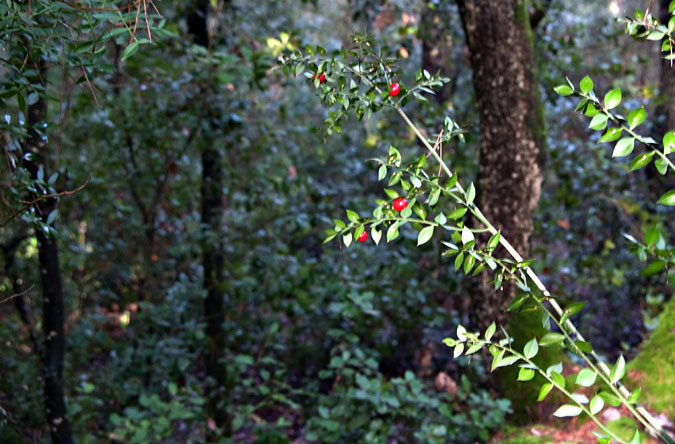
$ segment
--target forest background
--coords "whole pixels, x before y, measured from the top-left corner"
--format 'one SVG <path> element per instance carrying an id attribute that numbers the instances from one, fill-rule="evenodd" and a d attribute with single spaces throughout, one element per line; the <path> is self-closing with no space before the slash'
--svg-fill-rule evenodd
<path id="1" fill-rule="evenodd" d="M 322 244 L 348 210 L 369 215 L 377 199 L 388 199 L 376 158 L 387 158 L 393 145 L 410 161 L 426 153 L 393 109 L 327 126 L 330 115 L 319 96 L 338 83 L 329 70 L 284 73 L 279 60 L 307 46 L 330 55 L 354 47 L 354 33 L 369 34 L 378 52 L 398 59 L 391 81 L 410 89 L 424 71 L 450 80 L 434 94 L 403 105 L 424 136 L 438 134 L 448 116 L 461 127 L 461 139 L 449 140 L 441 155 L 465 184 L 476 182 L 477 201 L 514 242 L 561 304 L 586 302 L 571 320 L 609 364 L 625 357 L 628 387 L 642 387 L 642 400 L 667 429 L 675 418 L 675 314 L 671 206 L 656 204 L 674 185 L 652 165 L 636 170 L 630 158 L 615 158 L 570 98 L 554 92 L 568 77 L 575 86 L 589 74 L 599 95 L 619 87 L 625 109 L 645 108 L 647 118 L 640 130 L 660 141 L 675 125 L 675 77 L 658 41 L 635 41 L 617 18 L 661 17 L 667 24 L 669 2 L 540 0 L 528 2 L 355 0 L 254 2 L 235 0 L 177 2 L 140 0 L 136 3 L 7 1 L 1 5 L 0 96 L 3 159 L 1 163 L 0 434 L 1 443 L 198 442 L 306 443 L 328 442 L 595 442 L 591 420 L 560 420 L 551 415 L 564 400 L 555 394 L 538 404 L 536 383 L 505 382 L 511 368 L 490 374 L 488 354 L 455 357 L 442 339 L 455 335 L 459 324 L 483 330 L 494 321 L 523 337 L 540 333 L 522 314 L 506 314 L 517 287 L 494 291 L 487 270 L 477 277 L 447 254 L 440 229 L 420 246 L 416 229 L 403 227 L 397 240 L 348 244 L 342 236 Z M 628 441 L 636 425 L 627 412 L 608 406 L 602 419 Z M 582 362 L 554 346 L 544 359 L 562 360 L 565 376 L 575 375 Z"/>

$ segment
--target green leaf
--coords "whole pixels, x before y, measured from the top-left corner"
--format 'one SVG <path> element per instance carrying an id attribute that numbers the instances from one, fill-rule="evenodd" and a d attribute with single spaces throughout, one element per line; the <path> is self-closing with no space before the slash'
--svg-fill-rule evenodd
<path id="1" fill-rule="evenodd" d="M 133 55 L 138 50 L 139 46 L 139 42 L 134 40 L 131 44 L 126 47 L 122 53 L 121 60 L 121 61 L 125 61 L 125 60 Z"/>
<path id="2" fill-rule="evenodd" d="M 348 232 L 343 235 L 343 241 L 346 247 L 348 248 L 352 242 L 352 236 L 351 232 Z"/>
<path id="3" fill-rule="evenodd" d="M 571 304 L 564 310 L 564 311 L 562 316 L 560 320 L 561 323 L 563 323 L 568 319 L 581 311 L 582 311 L 586 304 L 586 302 L 579 302 Z"/>
<path id="4" fill-rule="evenodd" d="M 385 192 L 390 199 L 395 199 L 399 197 L 399 193 L 394 190 L 390 189 L 384 189 Z"/>
<path id="5" fill-rule="evenodd" d="M 460 356 L 464 350 L 464 343 L 462 342 L 459 343 L 458 342 L 454 348 L 454 350 L 453 357 L 456 358 Z"/>
<path id="6" fill-rule="evenodd" d="M 588 368 L 583 368 L 578 374 L 576 380 L 576 384 L 584 387 L 588 387 L 592 386 L 595 382 L 597 375 L 594 371 Z"/>
<path id="7" fill-rule="evenodd" d="M 539 342 L 539 346 L 546 347 L 559 344 L 564 341 L 564 335 L 559 333 L 549 332 L 542 337 Z"/>
<path id="8" fill-rule="evenodd" d="M 26 102 L 29 106 L 34 104 L 38 102 L 39 100 L 39 95 L 35 92 L 31 92 L 27 97 Z"/>
<path id="9" fill-rule="evenodd" d="M 622 132 L 622 128 L 609 128 L 605 133 L 599 140 L 598 142 L 601 143 L 612 142 L 618 140 L 621 136 Z"/>
<path id="10" fill-rule="evenodd" d="M 644 276 L 651 276 L 656 274 L 660 272 L 666 268 L 666 262 L 662 260 L 657 260 L 652 262 L 640 272 Z"/>
<path id="11" fill-rule="evenodd" d="M 490 341 L 496 331 L 496 324 L 493 322 L 486 330 L 485 335 L 485 339 L 486 341 Z"/>
<path id="12" fill-rule="evenodd" d="M 383 233 L 374 226 L 372 226 L 371 229 L 371 236 L 373 240 L 376 245 L 379 245 L 379 241 L 380 241 Z"/>
<path id="13" fill-rule="evenodd" d="M 491 251 L 495 249 L 499 243 L 500 239 L 500 232 L 497 232 L 490 238 L 487 244 L 487 251 Z"/>
<path id="14" fill-rule="evenodd" d="M 653 150 L 652 152 L 646 153 L 638 156 L 633 159 L 630 170 L 633 171 L 644 167 L 650 163 L 655 153 Z"/>
<path id="15" fill-rule="evenodd" d="M 524 349 L 524 353 L 525 357 L 529 359 L 533 358 L 537 354 L 539 349 L 537 341 L 534 337 L 525 345 Z"/>
<path id="16" fill-rule="evenodd" d="M 398 225 L 399 224 L 395 223 L 388 228 L 387 233 L 387 242 L 389 242 L 397 238 L 399 234 Z"/>
<path id="17" fill-rule="evenodd" d="M 554 416 L 559 417 L 573 417 L 577 416 L 582 412 L 582 408 L 574 405 L 566 404 L 559 407 L 553 414 Z"/>
<path id="18" fill-rule="evenodd" d="M 459 207 L 457 208 L 456 208 L 447 215 L 448 219 L 453 220 L 457 220 L 462 218 L 467 211 L 467 207 Z"/>
<path id="19" fill-rule="evenodd" d="M 604 406 L 604 402 L 600 396 L 596 395 L 596 396 L 592 398 L 589 405 L 591 413 L 591 414 L 595 415 L 596 414 L 602 410 Z"/>
<path id="20" fill-rule="evenodd" d="M 623 355 L 620 355 L 615 365 L 612 369 L 610 373 L 610 382 L 613 384 L 619 381 L 624 377 L 626 372 L 625 365 L 625 361 Z"/>
<path id="21" fill-rule="evenodd" d="M 641 388 L 638 387 L 638 388 L 634 390 L 632 394 L 628 397 L 628 402 L 633 404 L 638 402 L 641 392 Z"/>
<path id="22" fill-rule="evenodd" d="M 468 274 L 475 264 L 476 263 L 476 259 L 471 255 L 467 255 L 466 259 L 464 261 L 464 265 L 463 269 L 465 274 Z"/>
<path id="23" fill-rule="evenodd" d="M 462 228 L 461 238 L 462 242 L 465 245 L 472 241 L 474 241 L 474 236 L 470 229 L 469 230 L 466 226 Z"/>
<path id="24" fill-rule="evenodd" d="M 456 330 L 456 334 L 459 340 L 463 341 L 467 339 L 466 336 L 466 328 L 462 325 L 461 324 L 457 326 Z"/>
<path id="25" fill-rule="evenodd" d="M 517 380 L 520 381 L 528 381 L 533 379 L 535 374 L 534 370 L 529 368 L 521 368 L 519 372 Z"/>
<path id="26" fill-rule="evenodd" d="M 580 83 L 580 87 L 581 91 L 585 94 L 588 94 L 593 88 L 593 82 L 588 75 L 582 79 Z"/>
<path id="27" fill-rule="evenodd" d="M 611 157 L 622 157 L 628 155 L 633 151 L 635 139 L 632 137 L 626 137 L 619 140 L 616 144 Z"/>
<path id="28" fill-rule="evenodd" d="M 481 343 L 477 343 L 468 348 L 468 349 L 465 354 L 466 355 L 474 354 L 483 348 L 483 344 Z"/>
<path id="29" fill-rule="evenodd" d="M 665 35 L 666 34 L 660 31 L 651 31 L 647 37 L 647 40 L 656 41 L 663 39 L 663 38 Z"/>
<path id="30" fill-rule="evenodd" d="M 631 111 L 628 115 L 628 121 L 631 130 L 638 126 L 644 122 L 646 117 L 646 113 L 643 107 Z"/>
<path id="31" fill-rule="evenodd" d="M 595 130 L 600 131 L 606 128 L 607 126 L 608 115 L 600 113 L 594 116 L 591 120 L 590 125 L 589 123 L 589 128 Z"/>
<path id="32" fill-rule="evenodd" d="M 675 189 L 674 189 L 667 192 L 659 199 L 657 203 L 669 206 L 675 206 Z"/>
<path id="33" fill-rule="evenodd" d="M 654 161 L 654 165 L 657 170 L 661 175 L 665 175 L 667 171 L 668 167 L 668 166 L 664 159 L 660 158 L 659 158 Z"/>
<path id="34" fill-rule="evenodd" d="M 429 241 L 431 238 L 433 234 L 434 230 L 434 226 L 430 225 L 422 229 L 419 233 L 417 242 L 417 246 L 419 246 Z"/>
<path id="35" fill-rule="evenodd" d="M 560 373 L 556 372 L 551 372 L 550 375 L 551 378 L 555 384 L 557 386 L 564 389 L 566 384 L 565 378 Z"/>
<path id="36" fill-rule="evenodd" d="M 558 94 L 562 96 L 568 96 L 574 93 L 573 89 L 569 86 L 567 85 L 559 85 L 554 88 L 554 91 Z"/>
<path id="37" fill-rule="evenodd" d="M 611 110 L 619 105 L 622 99 L 621 90 L 617 88 L 607 92 L 604 98 L 604 105 L 607 110 Z"/>
<path id="38" fill-rule="evenodd" d="M 644 238 L 645 245 L 648 247 L 655 245 L 659 241 L 661 234 L 657 226 L 651 225 L 645 233 Z"/>
<path id="39" fill-rule="evenodd" d="M 384 165 L 381 165 L 378 171 L 378 181 L 381 180 L 382 180 L 386 177 L 387 173 L 387 166 L 383 164 Z"/>
<path id="40" fill-rule="evenodd" d="M 475 198 L 476 193 L 474 184 L 471 182 L 466 191 L 466 204 L 467 206 L 471 206 Z"/>
<path id="41" fill-rule="evenodd" d="M 539 395 L 537 401 L 538 402 L 539 402 L 543 401 L 550 392 L 554 386 L 550 383 L 544 383 L 540 389 Z"/>
<path id="42" fill-rule="evenodd" d="M 604 401 L 614 407 L 618 407 L 621 403 L 621 399 L 612 393 L 608 391 L 603 390 L 598 393 L 598 394 L 603 400 Z"/>
<path id="43" fill-rule="evenodd" d="M 357 222 L 359 219 L 359 214 L 354 211 L 347 209 L 346 212 L 348 219 L 353 222 Z"/>
<path id="44" fill-rule="evenodd" d="M 663 140 L 664 154 L 668 154 L 672 152 L 675 152 L 675 131 L 669 131 L 664 135 Z"/>
<path id="45" fill-rule="evenodd" d="M 500 359 L 497 364 L 496 368 L 509 366 L 521 359 L 517 356 L 508 356 L 508 357 Z"/>

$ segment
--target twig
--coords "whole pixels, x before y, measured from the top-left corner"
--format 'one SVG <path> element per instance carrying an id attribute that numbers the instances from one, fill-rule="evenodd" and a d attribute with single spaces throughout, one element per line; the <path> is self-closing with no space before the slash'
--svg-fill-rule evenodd
<path id="1" fill-rule="evenodd" d="M 5 299 L 0 301 L 0 305 L 1 304 L 5 303 L 15 298 L 24 296 L 25 295 L 32 290 L 35 286 L 36 285 L 30 285 L 32 286 L 25 290 L 18 293 L 16 293 L 10 296 Z"/>
<path id="2" fill-rule="evenodd" d="M 19 201 L 25 205 L 14 212 L 4 221 L 0 224 L 0 228 L 5 226 L 14 219 L 20 214 L 29 208 L 33 205 L 41 201 L 46 199 L 59 197 L 71 195 L 76 193 L 80 191 L 86 187 L 90 183 L 91 176 L 89 176 L 83 184 L 76 188 L 72 190 L 67 190 L 60 192 L 43 195 L 30 201 Z"/>

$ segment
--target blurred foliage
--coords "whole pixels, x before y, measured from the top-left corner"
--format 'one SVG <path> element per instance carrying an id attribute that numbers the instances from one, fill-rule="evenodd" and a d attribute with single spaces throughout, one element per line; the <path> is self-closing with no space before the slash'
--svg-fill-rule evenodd
<path id="1" fill-rule="evenodd" d="M 440 343 L 466 315 L 467 287 L 435 244 L 415 249 L 416 236 L 402 232 L 402 241 L 387 245 L 360 244 L 345 251 L 336 243 L 321 246 L 323 232 L 348 208 L 366 211 L 379 193 L 376 166 L 364 159 L 386 155 L 389 145 L 420 152 L 411 134 L 386 112 L 363 122 L 347 122 L 339 136 L 324 140 L 324 111 L 310 81 L 289 81 L 270 70 L 280 47 L 310 43 L 338 50 L 360 27 L 372 30 L 383 51 L 403 57 L 402 81 L 411 85 L 420 66 L 419 4 L 399 1 L 285 1 L 258 3 L 237 0 L 216 19 L 214 47 L 209 52 L 192 45 L 187 36 L 184 2 L 156 2 L 163 18 L 152 17 L 153 42 L 147 41 L 142 12 L 136 39 L 142 43 L 130 50 L 128 29 L 86 47 L 91 31 L 85 24 L 75 38 L 63 28 L 53 38 L 49 72 L 50 120 L 44 131 L 53 152 L 51 171 L 58 172 L 55 190 L 74 189 L 91 177 L 83 191 L 61 198 L 57 220 L 68 315 L 65 379 L 69 411 L 78 442 L 202 442 L 210 424 L 205 414 L 204 349 L 200 248 L 204 241 L 199 221 L 200 146 L 205 140 L 224 151 L 226 179 L 223 200 L 226 216 L 220 233 L 227 256 L 222 292 L 227 295 L 227 363 L 232 369 L 234 436 L 221 441 L 279 443 L 320 438 L 321 442 L 485 442 L 519 406 L 491 396 L 481 358 L 454 360 Z M 608 13 L 609 2 L 575 2 L 553 1 L 537 30 L 540 69 L 550 132 L 546 183 L 537 220 L 535 265 L 558 295 L 590 302 L 576 320 L 598 349 L 611 356 L 633 354 L 673 293 L 661 274 L 644 278 L 640 258 L 621 234 L 628 232 L 641 241 L 651 226 L 673 234 L 673 219 L 650 204 L 644 178 L 610 157 L 606 147 L 589 140 L 584 122 L 573 114 L 573 105 L 550 92 L 566 74 L 578 81 L 589 70 L 603 90 L 620 85 L 631 104 L 652 107 L 657 88 L 652 55 L 625 38 Z M 10 302 L 0 303 L 0 442 L 47 442 L 38 362 L 26 328 Z M 433 2 L 452 36 L 451 94 L 446 103 L 411 104 L 414 117 L 429 134 L 439 131 L 446 113 L 467 129 L 465 145 L 446 146 L 445 157 L 464 179 L 476 176 L 478 130 L 468 65 L 454 3 Z M 24 135 L 21 105 L 27 86 L 9 75 L 4 60 L 15 50 L 3 34 L 2 127 L 12 159 L 21 160 L 18 142 Z M 35 240 L 28 237 L 17 248 L 13 268 L 26 289 L 37 282 Z M 32 219 L 24 216 L 0 228 L 2 244 L 26 231 Z M 24 297 L 34 323 L 42 312 L 35 289 Z M 3 185 L 20 196 L 23 182 L 2 172 Z M 117 16 L 100 19 L 98 30 L 123 29 Z M 1 300 L 13 294 L 9 272 L 0 278 Z M 65 59 L 58 57 L 61 42 L 84 45 Z M 53 2 L 73 17 L 84 17 L 64 3 Z M 133 25 L 135 9 L 123 17 Z"/>

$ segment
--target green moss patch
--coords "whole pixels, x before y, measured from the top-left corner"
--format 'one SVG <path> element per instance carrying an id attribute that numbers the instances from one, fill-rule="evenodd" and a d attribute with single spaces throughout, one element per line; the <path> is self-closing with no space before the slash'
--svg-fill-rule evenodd
<path id="1" fill-rule="evenodd" d="M 659 319 L 658 325 L 656 329 L 642 346 L 640 352 L 628 365 L 628 376 L 631 388 L 641 387 L 642 391 L 641 400 L 647 403 L 649 407 L 655 411 L 667 415 L 671 421 L 675 421 L 675 374 L 675 298 L 669 301 Z"/>

